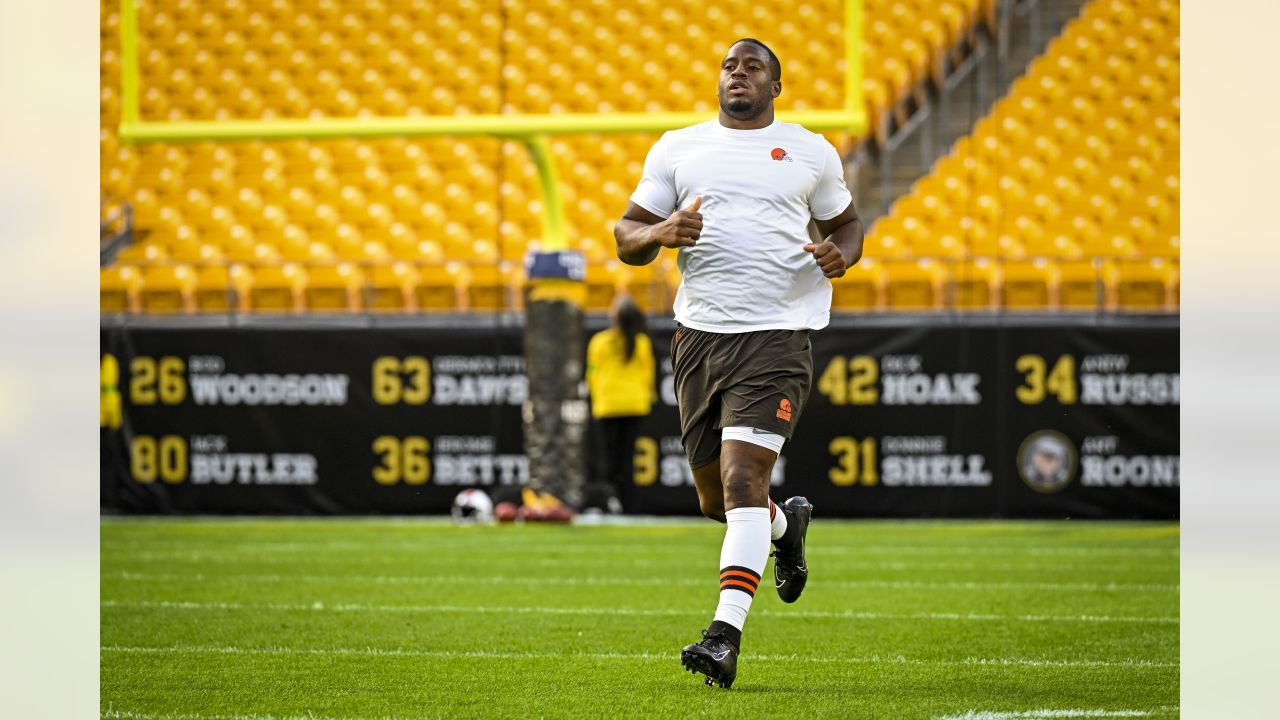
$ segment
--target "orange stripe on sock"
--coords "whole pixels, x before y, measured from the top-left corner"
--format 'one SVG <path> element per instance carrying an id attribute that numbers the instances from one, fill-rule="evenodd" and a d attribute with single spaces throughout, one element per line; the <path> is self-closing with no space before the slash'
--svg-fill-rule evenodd
<path id="1" fill-rule="evenodd" d="M 737 580 L 744 581 L 750 584 L 754 587 L 758 587 L 759 579 L 751 577 L 751 576 L 745 573 L 737 571 L 729 571 L 721 575 L 721 581 L 722 583 L 728 580 Z"/>
<path id="2" fill-rule="evenodd" d="M 774 520 L 776 512 L 776 506 L 770 498 L 769 505 L 770 519 L 771 523 Z"/>
<path id="3" fill-rule="evenodd" d="M 721 574 L 723 577 L 726 573 L 735 572 L 749 576 L 758 581 L 762 575 L 746 567 L 740 566 L 729 566 L 721 569 Z"/>
<path id="4" fill-rule="evenodd" d="M 730 589 L 739 589 L 748 592 L 748 594 L 753 595 L 757 587 L 737 580 L 725 580 L 721 582 L 720 588 L 721 590 Z"/>

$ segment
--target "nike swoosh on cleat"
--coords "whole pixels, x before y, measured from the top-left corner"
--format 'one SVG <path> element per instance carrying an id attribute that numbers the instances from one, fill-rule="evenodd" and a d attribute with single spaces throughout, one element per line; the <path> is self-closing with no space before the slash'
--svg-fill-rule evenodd
<path id="1" fill-rule="evenodd" d="M 776 588 L 781 588 L 786 584 L 787 580 L 776 581 Z"/>
<path id="2" fill-rule="evenodd" d="M 712 655 L 713 659 L 718 662 L 723 661 L 730 651 L 727 650 L 722 653 L 718 655 Z"/>

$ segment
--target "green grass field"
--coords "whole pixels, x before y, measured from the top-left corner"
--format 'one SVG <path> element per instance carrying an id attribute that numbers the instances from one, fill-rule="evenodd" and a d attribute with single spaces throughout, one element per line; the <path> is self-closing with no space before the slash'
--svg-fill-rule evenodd
<path id="1" fill-rule="evenodd" d="M 721 527 L 709 521 L 597 527 L 456 527 L 433 520 L 103 520 L 101 532 L 101 717 L 176 720 L 487 717 L 968 718 L 1177 717 L 1179 697 L 1179 529 L 1177 524 L 1056 522 L 837 522 L 818 519 L 809 532 L 811 580 L 802 600 L 787 606 L 763 585 L 747 622 L 737 681 L 731 691 L 708 688 L 679 666 L 679 648 L 698 638 L 715 608 Z"/>

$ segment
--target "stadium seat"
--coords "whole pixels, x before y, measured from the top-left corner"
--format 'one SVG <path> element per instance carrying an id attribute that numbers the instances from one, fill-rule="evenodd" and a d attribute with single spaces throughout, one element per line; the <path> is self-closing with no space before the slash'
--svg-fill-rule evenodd
<path id="1" fill-rule="evenodd" d="M 244 266 L 215 264 L 197 269 L 196 274 L 197 281 L 194 293 L 194 304 L 196 312 L 209 313 L 223 313 L 235 311 L 245 311 L 249 309 L 248 289 L 251 279 L 249 272 Z"/>
<path id="2" fill-rule="evenodd" d="M 130 313 L 137 312 L 139 308 L 139 293 L 142 281 L 140 272 L 136 267 L 129 265 L 115 265 L 100 270 L 100 310 L 106 313 Z"/>
<path id="3" fill-rule="evenodd" d="M 900 225 L 896 223 L 894 217 L 890 216 L 875 223 L 864 239 L 864 254 L 868 256 L 882 258 L 901 257 L 907 254 L 908 250 L 900 232 Z"/>
<path id="4" fill-rule="evenodd" d="M 882 264 L 886 277 L 885 282 L 885 304 L 888 309 L 897 310 L 925 310 L 941 308 L 943 299 L 943 285 L 945 278 L 945 271 L 941 265 L 929 258 L 911 261 L 887 261 Z"/>
<path id="5" fill-rule="evenodd" d="M 367 307 L 374 312 L 403 312 L 415 309 L 416 301 L 414 290 L 418 282 L 418 272 L 412 264 L 407 262 L 395 262 L 387 264 L 375 264 L 368 273 L 369 281 L 367 289 Z"/>
<path id="6" fill-rule="evenodd" d="M 129 245 L 121 250 L 115 257 L 115 263 L 143 266 L 166 263 L 170 258 L 166 248 L 157 243 L 149 242 L 142 242 Z"/>
<path id="7" fill-rule="evenodd" d="M 643 266 L 624 266 L 618 271 L 622 274 L 625 291 L 642 311 L 648 313 L 664 313 L 670 311 L 675 296 L 669 290 L 662 266 L 666 260 L 662 255 L 658 260 Z"/>
<path id="8" fill-rule="evenodd" d="M 1041 258 L 1033 260 L 1020 260 L 1006 261 L 1003 265 L 1003 307 L 1012 310 L 1046 310 L 1055 305 L 1058 294 L 1059 278 L 1058 265 Z"/>
<path id="9" fill-rule="evenodd" d="M 1105 305 L 1107 293 L 1105 284 L 1108 277 L 1107 267 L 1109 263 L 1101 261 L 1084 260 L 1058 262 L 1059 280 L 1059 307 L 1068 310 L 1101 310 Z"/>
<path id="10" fill-rule="evenodd" d="M 999 265 L 991 258 L 977 258 L 953 263 L 949 268 L 949 278 L 951 293 L 951 306 L 960 309 L 995 309 L 999 303 L 999 290 L 1002 278 Z"/>
<path id="11" fill-rule="evenodd" d="M 252 275 L 249 279 L 249 308 L 254 312 L 268 313 L 297 312 L 305 308 L 303 291 L 307 281 L 305 270 L 297 264 L 290 263 L 282 265 L 261 265 L 253 268 Z"/>
<path id="12" fill-rule="evenodd" d="M 358 311 L 363 307 L 362 295 L 364 276 L 357 267 L 350 263 L 310 265 L 307 270 L 307 281 L 304 293 L 305 306 L 309 311 L 330 312 Z"/>
<path id="13" fill-rule="evenodd" d="M 455 311 L 465 307 L 464 296 L 467 278 L 462 268 L 454 264 L 424 264 L 417 266 L 418 281 L 414 290 L 416 306 L 421 311 Z"/>
<path id="14" fill-rule="evenodd" d="M 516 308 L 520 298 L 520 284 L 518 274 L 509 267 L 498 265 L 473 265 L 469 267 L 468 281 L 465 295 L 467 309 L 475 311 L 508 311 Z"/>
<path id="15" fill-rule="evenodd" d="M 600 312 L 607 311 L 611 306 L 615 296 L 626 291 L 625 276 L 620 270 L 616 262 L 599 264 L 589 264 L 586 269 L 584 281 L 586 288 L 585 310 L 589 312 Z"/>
<path id="16" fill-rule="evenodd" d="M 884 273 L 878 261 L 871 258 L 864 258 L 856 265 L 848 270 L 845 276 L 832 282 L 832 306 L 834 310 L 869 311 L 879 309 L 881 305 L 881 293 L 884 282 Z"/>
<path id="17" fill-rule="evenodd" d="M 143 282 L 140 292 L 140 309 L 145 313 L 160 314 L 190 313 L 195 309 L 194 294 L 197 278 L 192 268 L 187 265 L 160 265 L 144 268 L 142 272 Z"/>
<path id="18" fill-rule="evenodd" d="M 1110 276 L 1108 285 L 1111 290 L 1109 301 L 1112 309 L 1154 311 L 1167 309 L 1173 302 L 1176 270 L 1161 257 L 1148 260 L 1134 261 L 1118 261 L 1109 267 Z"/>
<path id="19" fill-rule="evenodd" d="M 1110 258 L 1131 257 L 1137 255 L 1137 249 L 1127 233 L 1121 232 L 1105 232 L 1095 235 L 1087 235 L 1079 238 L 1079 246 L 1084 254 L 1091 257 Z"/>
<path id="20" fill-rule="evenodd" d="M 1053 230 L 1038 238 L 1029 238 L 1023 246 L 1026 256 L 1054 259 L 1063 258 L 1077 258 L 1083 254 L 1073 238 L 1077 236 L 1067 230 Z"/>
<path id="21" fill-rule="evenodd" d="M 171 245 L 172 249 L 171 260 L 175 262 L 184 263 L 200 266 L 226 264 L 227 261 L 220 247 L 209 243 L 195 241 L 175 243 Z"/>

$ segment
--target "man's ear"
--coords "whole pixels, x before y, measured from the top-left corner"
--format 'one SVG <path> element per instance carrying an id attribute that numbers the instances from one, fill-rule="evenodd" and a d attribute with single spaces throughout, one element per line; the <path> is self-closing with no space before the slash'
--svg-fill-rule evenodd
<path id="1" fill-rule="evenodd" d="M 781 95 L 782 85 L 781 81 L 772 81 L 772 96 L 776 98 Z"/>

